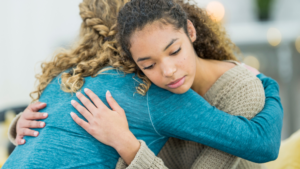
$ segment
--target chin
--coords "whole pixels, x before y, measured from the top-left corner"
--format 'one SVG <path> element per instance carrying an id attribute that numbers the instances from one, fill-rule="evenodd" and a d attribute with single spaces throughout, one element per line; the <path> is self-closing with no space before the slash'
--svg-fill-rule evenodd
<path id="1" fill-rule="evenodd" d="M 179 87 L 175 89 L 167 89 L 171 92 L 177 94 L 181 94 L 185 93 L 190 89 L 183 86 L 182 86 L 180 87 Z"/>

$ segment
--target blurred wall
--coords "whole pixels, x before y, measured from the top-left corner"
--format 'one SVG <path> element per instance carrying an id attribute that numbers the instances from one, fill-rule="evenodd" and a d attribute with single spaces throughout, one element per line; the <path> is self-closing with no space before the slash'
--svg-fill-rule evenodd
<path id="1" fill-rule="evenodd" d="M 53 0 L 49 1 L 31 0 L 13 0 L 9 1 L 5 0 L 0 0 L 0 21 L 1 19 L 0 33 L 0 110 L 4 108 L 21 104 L 27 104 L 31 101 L 29 94 L 33 89 L 35 80 L 34 76 L 41 69 L 39 69 L 41 62 L 47 58 L 51 57 L 54 50 L 58 47 L 69 45 L 77 36 L 80 25 L 81 19 L 79 15 L 79 10 L 78 6 L 81 0 Z"/>

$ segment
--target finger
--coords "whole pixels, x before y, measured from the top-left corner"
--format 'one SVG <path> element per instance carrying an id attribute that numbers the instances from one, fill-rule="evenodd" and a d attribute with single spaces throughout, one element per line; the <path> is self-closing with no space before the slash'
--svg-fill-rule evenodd
<path id="1" fill-rule="evenodd" d="M 44 128 L 45 126 L 45 122 L 35 121 L 31 120 L 27 120 L 23 122 L 24 124 L 25 125 L 20 124 L 20 127 L 25 128 Z"/>
<path id="2" fill-rule="evenodd" d="M 109 90 L 108 92 L 107 90 L 106 94 L 106 98 L 108 103 L 112 109 L 113 110 L 119 113 L 124 112 L 123 110 L 115 100 L 112 96 Z"/>
<path id="3" fill-rule="evenodd" d="M 19 134 L 18 132 L 18 135 L 23 136 L 34 136 L 35 137 L 39 135 L 39 132 L 37 131 L 32 130 L 28 128 L 22 128 L 20 132 Z"/>
<path id="4" fill-rule="evenodd" d="M 89 125 L 90 127 L 89 123 L 88 123 L 80 118 L 73 112 L 70 113 L 70 114 L 73 120 L 80 126 L 87 131 L 89 130 Z"/>
<path id="5" fill-rule="evenodd" d="M 27 112 L 23 114 L 24 119 L 29 120 L 37 120 L 44 119 L 48 117 L 48 113 L 41 113 L 31 112 Z"/>
<path id="6" fill-rule="evenodd" d="M 95 93 L 90 90 L 91 89 L 85 88 L 84 90 L 87 95 L 93 102 L 97 107 L 97 108 L 101 108 L 108 109 L 108 108 Z"/>
<path id="7" fill-rule="evenodd" d="M 23 136 L 18 135 L 15 140 L 18 145 L 26 144 L 24 143 L 26 142 L 25 139 L 23 139 Z"/>
<path id="8" fill-rule="evenodd" d="M 92 114 L 97 111 L 97 109 L 95 105 L 86 97 L 82 94 L 82 93 L 78 92 L 76 94 L 77 97 L 83 104 Z"/>
<path id="9" fill-rule="evenodd" d="M 45 108 L 47 104 L 45 103 L 39 102 L 35 102 L 37 103 L 34 103 L 28 106 L 28 107 L 25 109 L 33 112 L 37 112 L 41 109 Z"/>
<path id="10" fill-rule="evenodd" d="M 79 103 L 74 100 L 72 100 L 71 103 L 75 109 L 85 117 L 85 119 L 88 119 L 86 120 L 91 121 L 93 119 L 93 115 L 84 107 L 79 104 Z"/>

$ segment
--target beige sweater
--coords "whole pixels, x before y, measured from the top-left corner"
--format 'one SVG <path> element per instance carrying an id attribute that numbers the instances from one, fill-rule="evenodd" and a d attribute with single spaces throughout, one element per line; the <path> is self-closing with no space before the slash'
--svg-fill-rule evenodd
<path id="1" fill-rule="evenodd" d="M 264 167 L 258 164 L 253 163 L 226 153 L 198 143 L 178 139 L 174 138 L 170 138 L 156 158 L 155 154 L 147 147 L 146 143 L 140 140 L 141 146 L 136 156 L 129 166 L 120 158 L 116 167 L 118 169 L 144 168 L 159 169 L 167 168 L 174 169 L 178 168 L 182 169 L 197 168 L 209 169 L 212 168 L 220 169 L 224 168 L 239 169 L 259 169 Z M 209 90 L 204 97 L 210 104 L 230 114 L 235 115 L 243 116 L 249 119 L 255 116 L 263 108 L 265 99 L 264 90 L 260 80 L 249 71 L 236 62 L 237 65 L 222 75 Z M 18 115 L 12 123 L 9 130 L 9 140 L 16 145 L 15 141 L 16 135 L 16 124 L 19 117 Z"/>
<path id="2" fill-rule="evenodd" d="M 187 169 L 191 168 L 198 169 L 260 169 L 265 167 L 263 165 L 254 163 L 221 151 L 198 143 L 178 139 L 174 138 L 170 138 L 158 155 L 158 158 L 154 154 L 142 140 L 141 142 L 141 147 L 131 164 L 128 167 L 125 162 L 120 158 L 116 167 L 118 169 L 136 169 L 141 168 L 162 169 L 166 168 L 175 169 Z M 225 73 L 217 80 L 205 95 L 204 98 L 213 106 L 230 114 L 238 116 L 243 116 L 250 119 L 263 109 L 265 100 L 264 90 L 261 81 L 251 72 L 238 63 L 234 62 L 238 65 L 236 66 Z"/>

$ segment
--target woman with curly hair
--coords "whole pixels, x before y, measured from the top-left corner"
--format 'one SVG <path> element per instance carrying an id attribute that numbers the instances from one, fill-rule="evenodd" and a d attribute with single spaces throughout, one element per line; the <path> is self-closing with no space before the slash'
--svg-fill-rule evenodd
<path id="1" fill-rule="evenodd" d="M 230 114 L 238 116 L 243 116 L 250 119 L 262 110 L 265 102 L 264 90 L 260 80 L 249 71 L 239 64 L 234 54 L 237 48 L 226 36 L 224 30 L 210 19 L 206 12 L 198 7 L 185 4 L 181 1 L 182 5 L 178 4 L 173 0 L 133 0 L 126 4 L 119 13 L 118 18 L 118 38 L 124 52 L 128 59 L 134 61 L 138 69 L 153 83 L 158 86 L 174 93 L 181 94 L 187 92 L 190 88 L 206 99 L 212 105 Z M 251 169 L 258 168 L 262 168 L 261 164 L 256 164 L 213 148 L 192 142 L 171 138 L 169 143 L 159 155 L 169 168 L 247 168 Z M 144 160 L 138 157 L 133 165 L 144 162 Z M 164 166 L 159 163 L 154 166 Z M 175 154 L 174 158 L 168 154 Z M 146 159 L 154 157 L 146 157 L 140 156 Z M 149 154 L 144 151 L 139 153 Z"/>
<path id="2" fill-rule="evenodd" d="M 235 61 L 224 62 L 223 60 L 236 60 L 233 53 L 236 48 L 230 41 L 220 26 L 212 22 L 204 11 L 195 6 L 178 1 L 179 5 L 172 1 L 131 1 L 121 10 L 117 24 L 117 14 L 127 1 L 117 0 L 85 0 L 80 5 L 80 14 L 83 19 L 80 40 L 76 47 L 72 50 L 57 54 L 52 61 L 42 65 L 42 75 L 38 76 L 39 83 L 36 100 L 49 104 L 43 111 L 50 115 L 41 123 L 33 119 L 45 119 L 39 113 L 30 113 L 46 105 L 33 105 L 16 118 L 10 130 L 12 140 L 24 145 L 17 147 L 4 166 L 4 168 L 15 168 L 20 164 L 23 168 L 46 167 L 55 168 L 63 166 L 67 168 L 74 167 L 89 167 L 114 168 L 120 155 L 131 167 L 146 168 L 165 167 L 161 159 L 155 156 L 161 151 L 161 156 L 169 168 L 186 168 L 213 165 L 233 168 L 241 164 L 258 166 L 235 156 L 256 162 L 264 162 L 273 160 L 278 156 L 282 118 L 282 112 L 277 83 L 261 74 L 257 76 L 264 82 L 265 96 L 261 81 Z M 74 113 L 71 119 L 68 113 L 77 109 L 88 122 L 82 120 Z M 107 102 L 114 111 L 109 110 L 98 97 L 104 100 L 103 94 L 106 90 Z M 83 94 L 78 92 L 82 87 L 93 102 L 92 104 Z M 126 167 L 125 163 L 120 159 L 117 167 Z M 263 108 L 266 95 L 266 104 L 260 114 L 249 120 Z M 226 112 L 221 111 L 208 104 L 203 97 L 213 105 Z M 28 128 L 41 128 L 39 133 Z M 86 108 L 78 104 L 75 100 L 82 102 Z M 219 160 L 215 165 L 209 160 Z M 119 31 L 119 40 L 114 36 Z M 208 81 L 199 81 L 201 76 Z M 112 99 L 111 92 L 119 105 Z M 208 74 L 200 74 L 204 69 Z M 184 154 L 191 149 L 195 151 Z M 74 125 L 74 121 L 82 127 Z M 36 139 L 28 136 L 38 136 Z M 117 45 L 118 40 L 122 46 Z M 139 76 L 134 80 L 134 75 Z M 236 105 L 231 104 L 236 100 Z M 24 135 L 27 141 L 25 145 Z M 68 104 L 72 100 L 72 105 Z M 228 114 L 243 116 L 233 116 Z"/>
<path id="3" fill-rule="evenodd" d="M 214 23 L 204 11 L 197 7 L 185 4 L 180 5 L 172 0 L 133 0 L 126 4 L 119 13 L 118 18 L 118 38 L 127 59 L 136 63 L 136 69 L 141 71 L 150 81 L 159 87 L 170 91 L 174 93 L 181 94 L 186 92 L 191 88 L 200 95 L 204 97 L 210 104 L 232 115 L 243 116 L 249 119 L 253 118 L 258 112 L 262 110 L 265 101 L 264 90 L 260 80 L 254 75 L 238 63 L 234 53 L 236 48 L 226 36 L 225 32 L 221 30 L 220 25 Z M 170 168 L 262 168 L 262 165 L 253 163 L 224 152 L 193 142 L 171 138 L 163 150 L 159 155 L 163 160 L 151 165 L 156 166 L 164 166 L 164 164 Z M 155 158 L 149 154 L 146 150 L 141 149 L 140 154 L 131 165 L 134 166 L 144 166 L 145 160 Z M 81 122 L 76 116 L 75 121 L 83 127 L 84 122 Z M 92 104 L 86 106 L 94 115 Z M 99 134 L 92 134 L 96 138 L 103 137 Z M 74 105 L 80 113 L 85 112 Z M 157 129 L 158 134 L 162 135 L 163 131 Z M 160 126 L 154 123 L 153 126 Z M 94 98 L 93 102 L 98 102 Z M 123 162 L 123 167 L 127 163 Z M 118 140 L 117 136 L 114 140 Z"/>

